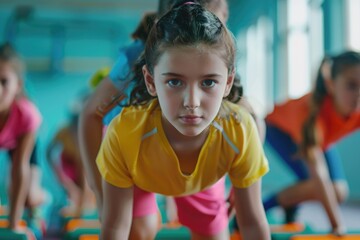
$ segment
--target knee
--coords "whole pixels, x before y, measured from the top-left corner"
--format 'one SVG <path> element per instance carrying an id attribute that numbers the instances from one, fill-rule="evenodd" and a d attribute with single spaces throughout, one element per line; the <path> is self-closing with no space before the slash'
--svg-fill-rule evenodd
<path id="1" fill-rule="evenodd" d="M 347 183 L 344 181 L 340 181 L 342 182 L 335 182 L 334 185 L 335 192 L 337 199 L 338 203 L 341 203 L 345 201 L 348 197 L 349 193 L 349 189 Z"/>
<path id="2" fill-rule="evenodd" d="M 158 229 L 158 218 L 157 214 L 152 214 L 154 215 L 149 215 L 144 217 L 134 218 L 132 224 L 131 228 L 130 237 L 129 239 L 134 240 L 150 240 L 155 239 Z"/>

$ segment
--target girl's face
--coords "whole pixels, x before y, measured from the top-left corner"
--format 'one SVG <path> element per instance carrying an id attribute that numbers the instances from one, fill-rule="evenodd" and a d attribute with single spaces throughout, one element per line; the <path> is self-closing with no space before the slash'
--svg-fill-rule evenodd
<path id="1" fill-rule="evenodd" d="M 223 98 L 229 94 L 233 81 L 234 74 L 228 74 L 229 71 L 223 60 L 213 51 L 208 48 L 183 47 L 169 49 L 163 53 L 154 69 L 153 77 L 145 66 L 144 69 L 144 75 L 148 90 L 151 95 L 157 96 L 162 110 L 164 126 L 170 126 L 171 130 L 176 130 L 185 136 L 197 136 L 207 129 L 217 115 L 219 111 Z"/>
<path id="2" fill-rule="evenodd" d="M 0 112 L 6 111 L 10 107 L 16 96 L 19 93 L 20 89 L 20 82 L 17 75 L 12 66 L 10 63 L 0 61 Z"/>
<path id="3" fill-rule="evenodd" d="M 332 90 L 331 91 L 333 95 L 335 105 L 338 112 L 345 117 L 349 116 L 351 114 L 356 111 L 360 111 L 360 64 L 347 68 L 332 81 L 331 80 L 332 86 Z"/>

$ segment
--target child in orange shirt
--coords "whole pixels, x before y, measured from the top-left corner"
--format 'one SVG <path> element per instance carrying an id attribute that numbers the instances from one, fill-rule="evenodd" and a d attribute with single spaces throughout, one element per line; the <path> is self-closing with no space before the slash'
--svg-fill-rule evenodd
<path id="1" fill-rule="evenodd" d="M 297 176 L 298 182 L 267 199 L 264 204 L 266 210 L 278 205 L 286 209 L 286 222 L 294 221 L 295 205 L 308 200 L 318 200 L 323 206 L 329 218 L 333 234 L 341 234 L 345 232 L 345 227 L 340 216 L 339 203 L 345 200 L 348 190 L 347 183 L 342 168 L 341 160 L 332 145 L 345 136 L 360 128 L 360 58 L 359 52 L 348 51 L 333 57 L 325 58 L 319 70 L 314 91 L 298 99 L 291 100 L 276 106 L 273 112 L 267 116 L 266 121 L 267 128 L 266 141 L 279 154 L 281 158 Z"/>

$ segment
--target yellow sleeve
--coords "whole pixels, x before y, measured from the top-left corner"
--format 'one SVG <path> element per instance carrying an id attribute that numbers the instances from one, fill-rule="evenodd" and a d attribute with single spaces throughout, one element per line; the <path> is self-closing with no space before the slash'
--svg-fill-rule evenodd
<path id="1" fill-rule="evenodd" d="M 115 186 L 122 188 L 126 188 L 132 186 L 133 182 L 127 165 L 125 160 L 123 156 L 121 145 L 119 139 L 120 135 L 118 134 L 119 130 L 117 123 L 117 118 L 115 118 L 110 124 L 107 130 L 105 137 L 102 142 L 96 161 L 99 170 L 102 177 L 109 183 Z"/>
<path id="2" fill-rule="evenodd" d="M 231 167 L 229 172 L 229 176 L 233 186 L 240 188 L 244 188 L 248 187 L 260 179 L 264 175 L 269 171 L 268 161 L 264 153 L 263 147 L 259 137 L 255 122 L 249 114 L 244 114 L 242 123 L 239 125 L 240 127 L 239 131 L 243 131 L 237 135 L 239 139 L 236 141 L 240 143 L 240 152 L 234 160 Z"/>

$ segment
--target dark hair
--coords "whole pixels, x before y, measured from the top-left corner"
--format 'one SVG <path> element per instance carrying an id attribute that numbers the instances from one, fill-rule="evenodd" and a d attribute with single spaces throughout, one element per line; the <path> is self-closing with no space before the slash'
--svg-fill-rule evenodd
<path id="1" fill-rule="evenodd" d="M 360 64 L 360 55 L 358 52 L 350 51 L 346 51 L 334 57 L 325 56 L 320 65 L 317 75 L 314 88 L 312 92 L 310 110 L 309 115 L 303 125 L 302 132 L 303 137 L 301 147 L 302 153 L 306 155 L 307 151 L 306 150 L 313 146 L 317 145 L 319 142 L 315 126 L 317 117 L 322 105 L 324 99 L 328 94 L 325 84 L 324 73 L 324 69 L 328 64 L 330 71 L 328 74 L 332 81 L 333 81 L 341 74 L 347 69 L 356 65 Z"/>
<path id="2" fill-rule="evenodd" d="M 175 1 L 176 0 L 159 0 L 157 15 L 158 17 L 159 18 L 168 12 L 171 8 Z"/>
<path id="3" fill-rule="evenodd" d="M 5 43 L 1 45 L 0 46 L 0 62 L 5 63 L 9 63 L 13 68 L 20 82 L 23 82 L 24 76 L 23 76 L 25 69 L 24 65 L 20 57 L 10 43 Z M 24 94 L 22 90 L 19 95 L 24 96 Z"/>
<path id="4" fill-rule="evenodd" d="M 180 6 L 178 5 L 184 4 L 184 1 L 182 0 L 159 0 L 158 11 L 158 16 L 159 18 L 164 15 L 171 9 L 175 6 Z M 221 1 L 222 0 L 194 0 L 190 2 L 193 2 L 199 4 L 205 8 L 208 8 L 209 5 L 214 3 L 218 4 L 215 6 L 219 6 Z M 190 1 L 186 1 L 185 2 L 189 2 Z"/>
<path id="5" fill-rule="evenodd" d="M 134 32 L 131 35 L 133 39 L 138 39 L 144 41 L 142 42 L 146 42 L 148 36 L 151 29 L 154 24 L 157 17 L 157 13 L 156 12 L 152 12 L 144 15 L 141 21 Z"/>
<path id="6" fill-rule="evenodd" d="M 144 80 L 142 72 L 142 68 L 145 64 L 150 72 L 153 73 L 153 70 L 159 59 L 166 49 L 178 46 L 195 46 L 203 44 L 207 46 L 211 46 L 211 49 L 216 49 L 224 61 L 230 73 L 234 70 L 235 54 L 235 47 L 234 38 L 228 30 L 214 14 L 206 10 L 194 1 L 188 1 L 184 0 L 177 3 L 172 10 L 159 19 L 150 32 L 146 45 L 144 53 L 139 58 L 134 67 L 134 88 L 130 95 L 129 104 L 132 105 L 144 104 L 153 98 L 148 92 Z M 233 96 L 239 94 L 240 91 L 235 84 L 231 90 L 236 92 L 229 95 Z M 190 2 L 193 4 L 185 4 Z"/>
<path id="7" fill-rule="evenodd" d="M 10 43 L 5 43 L 1 45 L 0 46 L 0 61 L 5 62 L 11 63 L 20 81 L 24 80 L 23 79 L 24 65 L 20 58 L 20 57 Z"/>

